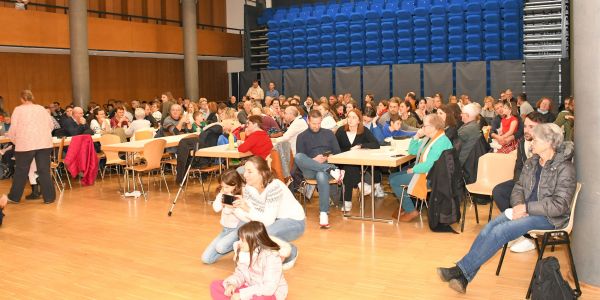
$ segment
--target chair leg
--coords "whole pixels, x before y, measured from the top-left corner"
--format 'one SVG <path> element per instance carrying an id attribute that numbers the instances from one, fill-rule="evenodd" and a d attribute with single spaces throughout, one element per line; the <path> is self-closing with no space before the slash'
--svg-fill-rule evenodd
<path id="1" fill-rule="evenodd" d="M 489 212 L 488 223 L 491 221 L 493 209 L 494 203 L 493 199 L 491 199 Z"/>
<path id="2" fill-rule="evenodd" d="M 138 172 L 137 177 L 138 177 L 138 181 L 140 186 L 141 192 L 144 197 L 145 201 L 147 201 L 147 196 L 145 191 L 144 190 L 143 184 L 140 175 L 141 177 L 140 172 Z"/>
<path id="3" fill-rule="evenodd" d="M 501 269 L 506 252 L 507 251 L 508 243 L 504 244 L 500 259 L 498 264 L 496 272 L 496 276 L 498 276 L 501 270 Z"/>
<path id="4" fill-rule="evenodd" d="M 531 294 L 532 290 L 533 281 L 534 281 L 536 273 L 535 272 L 537 266 L 542 259 L 543 257 L 544 251 L 547 245 L 550 234 L 546 233 L 543 237 L 542 245 L 539 247 L 540 249 L 538 256 L 531 279 L 529 285 L 528 290 L 526 295 L 526 299 L 530 299 Z"/>
<path id="5" fill-rule="evenodd" d="M 166 179 L 164 172 L 165 171 L 162 171 L 160 172 L 163 180 L 165 184 L 166 190 L 167 188 L 167 193 L 170 194 L 170 192 Z"/>
<path id="6" fill-rule="evenodd" d="M 574 292 L 576 297 L 580 297 L 582 293 L 577 275 L 576 269 L 572 252 L 570 245 L 570 238 L 568 234 L 563 234 L 566 236 L 567 244 L 566 243 L 569 256 L 571 270 L 575 284 L 575 288 Z"/>
<path id="7" fill-rule="evenodd" d="M 471 198 L 472 202 L 474 206 L 476 219 L 476 223 L 479 224 L 478 208 L 478 206 L 475 200 L 474 202 L 472 199 L 472 196 Z"/>
<path id="8" fill-rule="evenodd" d="M 62 166 L 65 171 L 65 172 L 69 186 L 70 189 L 72 189 L 72 185 L 70 179 L 70 177 L 68 171 L 67 171 L 65 166 L 63 162 Z"/>
<path id="9" fill-rule="evenodd" d="M 466 196 L 463 200 L 463 212 L 461 226 L 461 233 L 464 232 L 464 227 L 466 219 L 466 211 L 468 198 L 467 200 Z"/>
<path id="10" fill-rule="evenodd" d="M 53 172 L 51 172 L 52 179 L 53 179 L 56 186 L 61 193 L 63 192 L 63 189 L 61 189 L 61 186 L 60 186 L 55 173 Z"/>
<path id="11" fill-rule="evenodd" d="M 62 191 L 64 191 L 65 187 L 65 185 L 63 181 L 59 171 L 57 167 L 56 169 L 54 169 L 55 172 L 58 179 L 59 180 L 62 187 Z"/>
<path id="12" fill-rule="evenodd" d="M 404 186 L 402 189 L 402 194 L 400 198 L 399 208 L 398 209 L 397 224 L 399 224 L 399 221 L 401 213 L 402 205 L 404 197 L 405 191 L 406 193 L 406 189 Z"/>

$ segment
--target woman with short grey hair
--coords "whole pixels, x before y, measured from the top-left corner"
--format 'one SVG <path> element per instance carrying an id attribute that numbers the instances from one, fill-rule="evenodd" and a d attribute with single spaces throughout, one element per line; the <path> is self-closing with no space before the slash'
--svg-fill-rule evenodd
<path id="1" fill-rule="evenodd" d="M 515 185 L 511 195 L 511 203 L 512 209 L 508 209 L 502 214 L 486 225 L 476 238 L 469 251 L 453 268 L 437 268 L 438 274 L 442 280 L 449 283 L 449 287 L 461 293 L 466 293 L 466 287 L 474 278 L 481 266 L 488 260 L 505 244 L 525 234 L 531 230 L 548 230 L 564 228 L 568 224 L 569 220 L 573 196 L 576 188 L 576 174 L 572 159 L 574 152 L 574 144 L 570 142 L 563 142 L 562 130 L 555 124 L 538 124 L 533 131 L 534 138 L 531 144 L 532 157 L 525 162 L 521 175 Z"/>
<path id="2" fill-rule="evenodd" d="M 143 130 L 147 130 L 152 127 L 150 121 L 146 120 L 145 117 L 145 110 L 141 108 L 136 108 L 134 113 L 135 115 L 135 119 L 131 124 L 125 131 L 126 136 L 128 137 L 132 137 L 136 131 Z"/>

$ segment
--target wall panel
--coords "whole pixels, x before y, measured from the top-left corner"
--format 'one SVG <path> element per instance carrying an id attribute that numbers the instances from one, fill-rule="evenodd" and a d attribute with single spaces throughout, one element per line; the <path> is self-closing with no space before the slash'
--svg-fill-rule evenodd
<path id="1" fill-rule="evenodd" d="M 134 99 L 149 100 L 159 95 L 165 91 L 171 91 L 176 97 L 184 94 L 183 60 L 143 58 L 111 57 L 91 56 L 90 64 L 91 100 L 102 103 L 111 98 L 130 101 Z M 23 89 L 32 89 L 38 103 L 46 105 L 54 101 L 59 100 L 63 106 L 71 102 L 70 60 L 68 55 L 29 54 L 13 53 L 0 53 L 0 73 L 5 74 L 18 74 L 18 76 L 0 76 L 0 93 L 5 99 L 5 107 L 11 112 L 19 102 L 19 92 Z M 199 61 L 199 80 L 200 94 L 210 100 L 224 100 L 228 95 L 228 79 L 226 62 L 220 61 Z"/>

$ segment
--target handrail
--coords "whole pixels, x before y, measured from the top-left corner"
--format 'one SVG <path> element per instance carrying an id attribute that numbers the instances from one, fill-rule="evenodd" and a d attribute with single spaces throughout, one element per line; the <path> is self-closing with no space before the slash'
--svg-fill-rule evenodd
<path id="1" fill-rule="evenodd" d="M 126 14 L 104 11 L 96 10 L 92 10 L 88 9 L 88 13 L 97 14 L 99 18 L 106 15 L 122 17 L 122 18 L 127 18 L 130 22 L 134 19 L 138 19 L 151 21 L 157 24 L 162 23 L 175 23 L 182 27 L 182 21 L 144 16 Z M 197 29 L 218 29 L 222 32 L 232 31 L 236 31 L 238 34 L 242 34 L 244 30 L 243 29 L 220 26 L 207 24 L 197 23 Z M 25 6 L 33 6 L 63 10 L 64 14 L 68 14 L 69 7 L 42 3 L 36 3 L 30 2 Z M 0 2 L 9 3 L 16 3 L 16 0 L 0 0 Z"/>

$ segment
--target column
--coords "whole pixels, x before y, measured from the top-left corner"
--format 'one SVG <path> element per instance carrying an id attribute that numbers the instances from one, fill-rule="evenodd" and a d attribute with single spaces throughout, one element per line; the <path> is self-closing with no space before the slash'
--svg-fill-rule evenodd
<path id="1" fill-rule="evenodd" d="M 600 254 L 600 237 L 597 232 L 600 225 L 600 177 L 598 173 L 600 146 L 600 141 L 594 133 L 600 132 L 600 124 L 598 120 L 600 113 L 600 102 L 597 97 L 597 89 L 600 84 L 600 57 L 597 52 L 600 47 L 600 39 L 598 35 L 598 28 L 600 28 L 600 19 L 596 16 L 600 8 L 600 1 L 571 1 L 573 9 L 570 17 L 573 33 L 573 46 L 571 59 L 574 63 L 574 95 L 576 103 L 575 135 L 576 147 L 575 159 L 578 181 L 583 184 L 576 207 L 575 220 L 572 238 L 574 255 L 579 280 L 591 285 L 600 286 Z"/>
<path id="2" fill-rule="evenodd" d="M 184 37 L 184 70 L 185 92 L 185 96 L 191 100 L 196 101 L 199 99 L 198 65 L 197 52 L 197 29 L 196 31 L 197 17 L 196 13 L 197 5 L 197 0 L 182 0 L 182 6 L 183 33 Z"/>
<path id="3" fill-rule="evenodd" d="M 86 108 L 90 98 L 90 84 L 89 67 L 88 44 L 88 33 L 87 14 L 88 0 L 71 0 L 69 3 L 69 21 L 70 43 L 71 80 L 72 84 L 72 99 L 75 106 Z"/>

